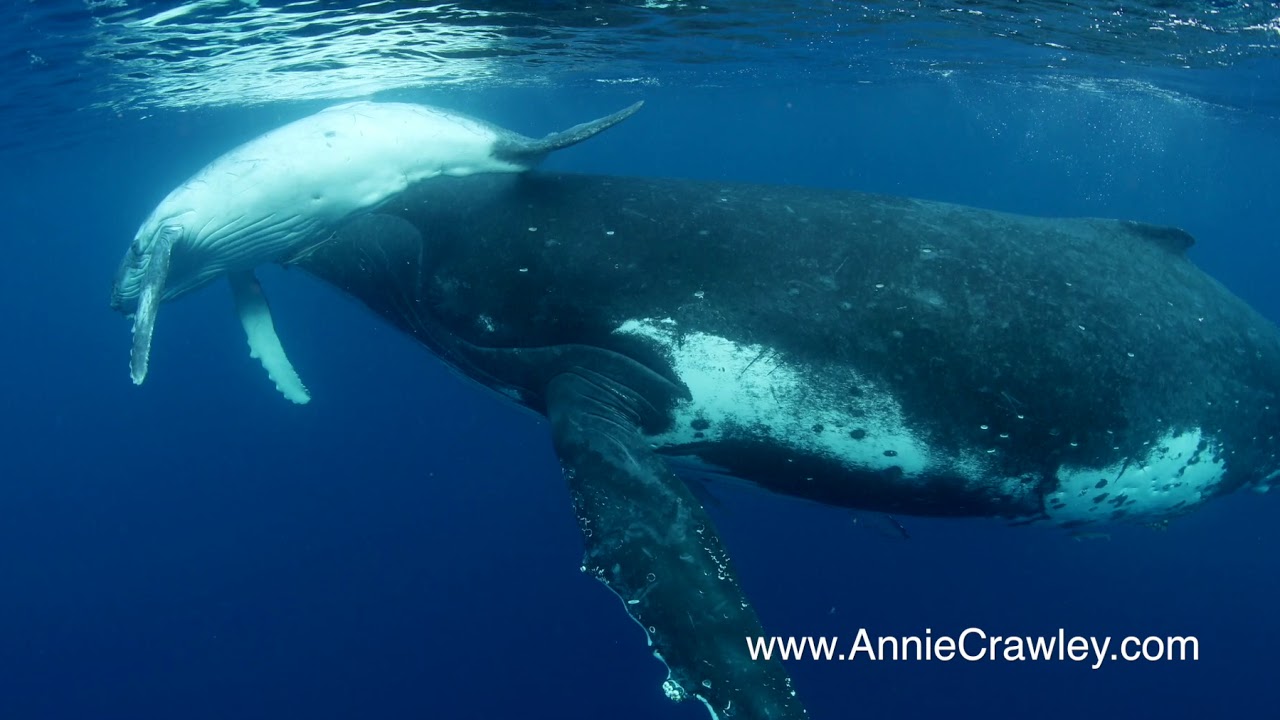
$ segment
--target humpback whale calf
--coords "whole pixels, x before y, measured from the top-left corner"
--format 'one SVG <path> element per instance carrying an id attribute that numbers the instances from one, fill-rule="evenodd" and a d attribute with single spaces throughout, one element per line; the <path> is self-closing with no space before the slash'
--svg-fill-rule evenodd
<path id="1" fill-rule="evenodd" d="M 1119 220 L 1031 218 L 935 202 L 842 191 L 669 180 L 529 173 L 438 179 L 400 193 L 293 263 L 354 297 L 459 371 L 546 417 L 586 545 L 582 568 L 616 593 L 670 673 L 663 687 L 671 699 L 697 698 L 715 718 L 780 719 L 806 716 L 781 662 L 750 660 L 743 638 L 764 634 L 713 525 L 683 479 L 708 471 L 820 503 L 896 514 L 984 516 L 1088 530 L 1113 522 L 1160 523 L 1240 487 L 1266 491 L 1280 476 L 1280 332 L 1187 260 L 1192 238 L 1181 230 Z"/>
<path id="2" fill-rule="evenodd" d="M 585 140 L 637 112 L 641 102 L 603 118 L 534 140 L 482 121 L 433 107 L 400 103 L 354 102 L 335 106 L 269 132 L 221 156 L 169 194 L 142 224 L 120 265 L 112 291 L 112 308 L 133 315 L 131 376 L 136 385 L 145 379 L 159 303 L 182 296 L 226 274 L 253 358 L 258 358 L 281 393 L 293 402 L 306 403 L 310 397 L 279 342 L 265 296 L 253 273 L 256 266 L 295 260 L 331 236 L 340 223 L 419 182 L 439 176 L 520 172 L 530 169 L 549 153 Z"/>

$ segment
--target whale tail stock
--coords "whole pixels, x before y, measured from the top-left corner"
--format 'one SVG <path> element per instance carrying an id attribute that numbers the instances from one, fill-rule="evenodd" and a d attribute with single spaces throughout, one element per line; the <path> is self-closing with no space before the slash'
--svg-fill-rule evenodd
<path id="1" fill-rule="evenodd" d="M 495 155 L 509 161 L 531 168 L 543 159 L 547 154 L 582 142 L 625 120 L 636 113 L 643 105 L 644 101 L 638 101 L 626 108 L 601 118 L 580 124 L 559 132 L 551 133 L 539 139 L 530 138 L 513 133 L 499 142 L 495 150 Z"/>

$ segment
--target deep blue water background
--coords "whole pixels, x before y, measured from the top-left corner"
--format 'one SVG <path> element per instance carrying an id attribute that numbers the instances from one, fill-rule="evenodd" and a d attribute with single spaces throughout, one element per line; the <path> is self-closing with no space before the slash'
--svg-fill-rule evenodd
<path id="1" fill-rule="evenodd" d="M 578 571 L 581 543 L 543 422 L 466 382 L 352 302 L 300 272 L 262 272 L 284 342 L 315 399 L 305 408 L 283 403 L 248 353 L 226 289 L 219 284 L 163 308 L 146 385 L 128 382 L 128 323 L 106 307 L 112 271 L 138 224 L 167 191 L 228 148 L 323 104 L 119 118 L 96 116 L 96 141 L 6 156 L 3 180 L 5 345 L 0 364 L 0 474 L 0 718 L 702 718 L 699 704 L 671 705 L 659 691 L 664 671 L 612 594 Z M 749 491 L 714 487 L 714 515 L 769 632 L 800 635 L 954 633 L 973 625 L 1001 634 L 1195 634 L 1202 641 L 1200 662 L 1088 666 L 1056 663 L 790 664 L 812 717 L 1274 717 L 1280 500 L 1252 493 L 1220 500 L 1160 530 L 1119 527 L 1108 540 L 1077 542 L 1058 531 L 975 521 L 902 520 L 913 538 L 889 540 L 838 511 Z M 1138 91 L 1035 88 L 964 79 L 924 79 L 871 85 L 779 83 L 716 87 L 578 87 L 400 95 L 463 110 L 531 134 L 561 128 L 644 98 L 644 112 L 601 137 L 551 158 L 548 169 L 820 185 L 916 196 L 1033 214 L 1114 216 L 1182 226 L 1198 238 L 1193 259 L 1272 320 L 1280 319 L 1275 201 L 1280 173 L 1280 121 Z"/>

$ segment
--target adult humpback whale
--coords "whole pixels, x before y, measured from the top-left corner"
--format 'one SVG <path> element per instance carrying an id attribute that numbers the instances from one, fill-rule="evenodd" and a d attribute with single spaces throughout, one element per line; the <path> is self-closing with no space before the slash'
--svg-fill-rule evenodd
<path id="1" fill-rule="evenodd" d="M 533 174 L 442 179 L 399 195 L 295 263 L 355 297 L 467 375 L 547 416 L 587 547 L 582 567 L 617 593 L 671 673 L 663 688 L 674 699 L 698 697 L 716 717 L 791 719 L 805 715 L 781 663 L 750 661 L 743 638 L 763 634 L 711 522 L 680 476 L 709 470 L 826 504 L 917 514 L 987 516 L 1076 527 L 1112 521 L 1160 522 L 1242 486 L 1265 490 L 1280 478 L 1280 333 L 1184 257 L 1193 239 L 1180 230 L 1122 221 L 1023 217 L 939 203 L 839 191 L 629 178 Z"/>
<path id="2" fill-rule="evenodd" d="M 297 403 L 309 402 L 309 395 L 280 344 L 266 299 L 252 271 L 261 264 L 289 262 L 328 239 L 341 223 L 415 184 L 438 176 L 520 172 L 530 169 L 550 152 L 581 142 L 634 114 L 641 104 L 536 140 L 466 116 L 432 107 L 400 103 L 353 102 L 335 106 L 267 133 L 223 155 L 169 194 L 140 227 L 118 270 L 112 292 L 112 308 L 133 315 L 132 380 L 139 385 L 145 380 L 158 305 L 199 288 L 226 274 L 253 357 L 259 359 L 283 396 Z"/>

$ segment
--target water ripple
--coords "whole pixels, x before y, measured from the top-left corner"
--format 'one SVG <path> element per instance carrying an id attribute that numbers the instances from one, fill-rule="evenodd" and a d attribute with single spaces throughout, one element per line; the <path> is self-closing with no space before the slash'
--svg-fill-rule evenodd
<path id="1" fill-rule="evenodd" d="M 1229 105 L 1235 100 L 1220 79 L 1280 58 L 1280 2 L 1205 2 L 1069 2 L 1061 0 L 958 0 L 794 2 L 759 0 L 696 2 L 645 0 L 604 1 L 586 5 L 555 0 L 459 0 L 455 2 L 203 0 L 182 3 L 117 0 L 15 0 L 0 11 L 0 41 L 8 76 L 0 86 L 0 108 L 11 123 L 39 124 L 92 108 L 119 113 L 360 97 L 387 91 L 430 86 L 600 82 L 813 82 L 842 84 L 885 81 L 908 74 L 967 73 L 1004 82 L 1042 82 L 1047 76 L 1139 81 Z M 1257 81 L 1239 93 L 1240 103 L 1273 112 L 1280 108 L 1280 86 Z"/>

